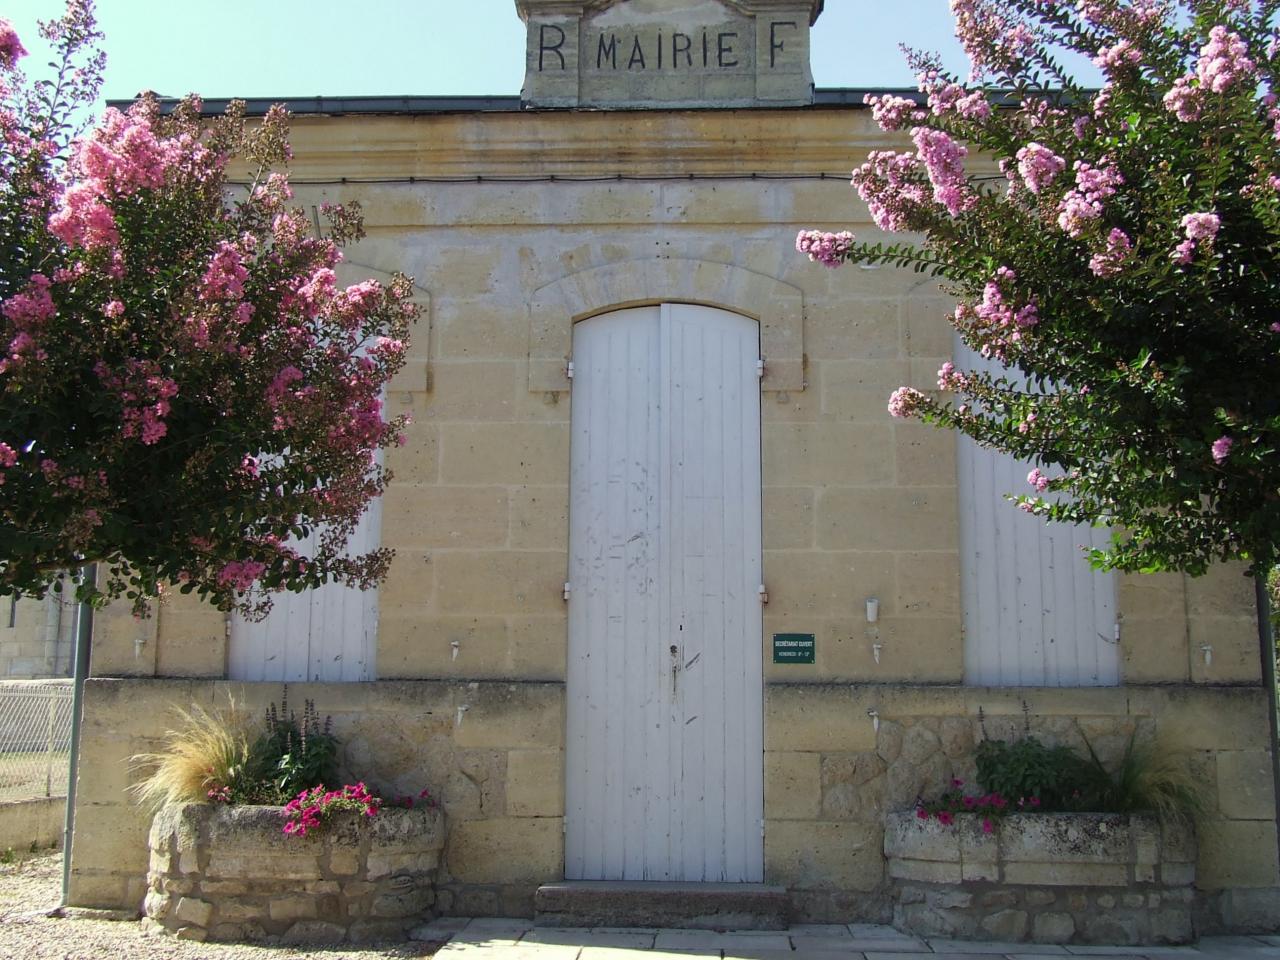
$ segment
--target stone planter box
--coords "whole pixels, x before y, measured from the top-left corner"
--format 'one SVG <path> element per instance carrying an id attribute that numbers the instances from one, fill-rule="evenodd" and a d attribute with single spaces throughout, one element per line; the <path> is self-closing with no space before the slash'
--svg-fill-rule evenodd
<path id="1" fill-rule="evenodd" d="M 895 926 L 918 935 L 992 939 L 1012 942 L 1141 944 L 1187 942 L 1193 938 L 1192 907 L 1196 852 L 1192 832 L 1163 825 L 1152 816 L 1109 814 L 1015 814 L 993 820 L 993 832 L 984 834 L 980 815 L 961 814 L 948 826 L 908 811 L 888 815 L 884 848 L 893 889 Z"/>
<path id="2" fill-rule="evenodd" d="M 371 819 L 350 812 L 334 819 L 307 837 L 285 837 L 281 807 L 192 804 L 165 808 L 154 819 L 149 837 L 150 863 L 144 909 L 148 924 L 195 940 L 279 940 L 283 942 L 358 942 L 398 936 L 430 916 L 435 900 L 435 881 L 445 834 L 439 809 L 384 809 Z"/>

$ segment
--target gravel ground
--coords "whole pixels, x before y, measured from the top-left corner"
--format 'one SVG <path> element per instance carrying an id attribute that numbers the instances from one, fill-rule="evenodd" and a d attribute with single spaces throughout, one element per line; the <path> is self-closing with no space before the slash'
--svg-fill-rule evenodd
<path id="1" fill-rule="evenodd" d="M 31 960 L 190 960 L 280 960 L 287 958 L 314 957 L 329 960 L 375 960 L 379 958 L 418 958 L 431 956 L 440 944 L 402 942 L 354 946 L 344 945 L 305 948 L 238 944 L 208 944 L 180 941 L 165 935 L 144 935 L 138 922 L 51 918 L 43 914 L 59 902 L 61 875 L 61 855 L 30 858 L 16 863 L 0 865 L 0 958 Z"/>

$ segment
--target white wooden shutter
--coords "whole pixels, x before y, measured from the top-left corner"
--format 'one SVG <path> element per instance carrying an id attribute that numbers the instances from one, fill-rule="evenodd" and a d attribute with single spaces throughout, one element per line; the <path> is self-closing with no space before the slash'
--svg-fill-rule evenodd
<path id="1" fill-rule="evenodd" d="M 264 620 L 250 623 L 238 614 L 233 615 L 229 640 L 228 677 L 235 680 L 296 682 L 315 681 L 357 681 L 374 679 L 377 620 L 377 589 L 363 591 L 333 583 L 314 590 L 298 593 L 283 592 L 275 595 L 273 608 Z M 380 544 L 381 520 L 381 499 L 375 498 L 359 523 L 348 544 L 348 552 L 355 556 L 374 549 Z M 304 554 L 315 548 L 316 533 L 297 547 Z"/>
<path id="2" fill-rule="evenodd" d="M 1035 465 L 980 446 L 963 434 L 958 439 L 958 474 L 962 596 L 964 612 L 966 684 L 1001 686 L 1102 686 L 1120 683 L 1114 574 L 1092 570 L 1082 548 L 1105 546 L 1109 537 L 1107 530 L 1050 523 L 1022 511 L 1004 497 L 1008 494 L 1034 494 L 1025 477 Z M 999 365 L 972 352 L 957 340 L 957 367 L 999 373 Z"/>

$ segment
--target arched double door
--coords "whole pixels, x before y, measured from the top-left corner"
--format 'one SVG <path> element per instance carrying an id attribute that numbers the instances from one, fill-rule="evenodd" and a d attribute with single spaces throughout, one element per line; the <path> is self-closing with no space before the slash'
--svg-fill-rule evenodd
<path id="1" fill-rule="evenodd" d="M 572 879 L 760 882 L 763 875 L 763 712 L 761 584 L 761 468 L 758 322 L 744 316 L 704 306 L 671 303 L 614 311 L 576 323 L 573 340 L 569 639 L 566 768 L 566 877 Z"/>

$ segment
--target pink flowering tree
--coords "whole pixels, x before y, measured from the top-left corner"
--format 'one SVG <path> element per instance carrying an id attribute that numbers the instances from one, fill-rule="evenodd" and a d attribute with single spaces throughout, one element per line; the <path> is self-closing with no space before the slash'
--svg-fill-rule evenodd
<path id="1" fill-rule="evenodd" d="M 1280 112 L 1277 102 L 1277 0 L 950 0 L 958 34 L 973 67 L 968 78 L 949 77 L 931 55 L 910 54 L 921 96 L 868 98 L 876 122 L 910 139 L 911 151 L 872 151 L 852 182 L 880 230 L 916 235 L 897 243 L 859 242 L 848 233 L 802 232 L 797 248 L 823 264 L 888 263 L 932 273 L 958 301 L 952 321 L 968 348 L 999 363 L 994 374 L 946 362 L 927 391 L 904 386 L 890 398 L 889 412 L 962 431 L 983 444 L 1035 462 L 1021 508 L 1059 521 L 1105 523 L 1120 532 L 1094 562 L 1126 570 L 1182 569 L 1198 573 L 1216 559 L 1245 558 L 1262 570 L 1276 561 L 1280 535 Z M 1105 78 L 1100 90 L 1082 88 L 1061 65 L 1063 50 L 1090 57 Z"/>
<path id="2" fill-rule="evenodd" d="M 42 595 L 61 570 L 97 562 L 102 584 L 79 587 L 83 600 L 128 595 L 140 610 L 169 582 L 223 606 L 262 610 L 272 592 L 307 589 L 331 580 L 366 587 L 385 573 L 388 551 L 347 557 L 345 543 L 367 505 L 388 483 L 375 454 L 400 438 L 403 420 L 384 418 L 380 395 L 403 361 L 407 331 L 417 312 L 407 277 L 340 288 L 334 280 L 342 244 L 361 237 L 358 210 L 331 208 L 323 235 L 303 212 L 289 207 L 290 187 L 277 168 L 289 158 L 285 114 L 274 108 L 260 124 L 248 128 L 238 107 L 212 122 L 202 121 L 199 101 L 192 97 L 167 114 L 146 96 L 124 113 L 112 110 L 79 138 L 68 121 L 96 97 L 102 61 L 90 2 L 70 0 L 65 17 L 42 27 L 58 54 L 57 77 L 31 86 L 17 67 L 25 49 L 9 24 L 0 19 L 0 595 Z M 315 527 L 323 531 L 309 556 L 291 547 Z M 233 190 L 227 176 L 235 157 L 249 184 Z"/>

